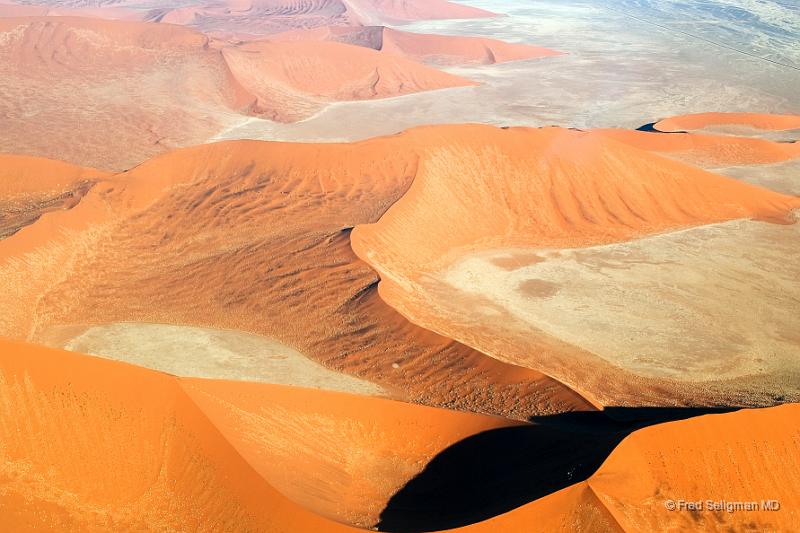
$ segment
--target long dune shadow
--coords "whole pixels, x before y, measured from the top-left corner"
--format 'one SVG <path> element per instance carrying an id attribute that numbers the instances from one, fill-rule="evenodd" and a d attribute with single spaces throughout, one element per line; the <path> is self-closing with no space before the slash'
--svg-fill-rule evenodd
<path id="1" fill-rule="evenodd" d="M 658 423 L 684 419 L 706 414 L 728 412 L 735 408 L 661 408 L 655 407 L 633 408 L 611 407 L 602 412 L 582 412 L 536 417 L 527 425 L 487 431 L 462 440 L 441 452 L 423 470 L 392 497 L 380 517 L 377 530 L 399 533 L 440 530 L 463 526 L 493 517 L 586 479 L 594 473 L 622 439 L 635 430 Z"/>

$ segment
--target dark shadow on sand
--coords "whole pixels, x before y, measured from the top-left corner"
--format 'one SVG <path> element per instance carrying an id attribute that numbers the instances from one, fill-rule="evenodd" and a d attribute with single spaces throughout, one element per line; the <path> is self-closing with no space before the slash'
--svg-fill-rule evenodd
<path id="1" fill-rule="evenodd" d="M 398 533 L 441 530 L 463 526 L 493 517 L 586 479 L 594 473 L 622 439 L 637 429 L 655 424 L 707 414 L 733 411 L 735 408 L 663 408 L 655 407 L 633 408 L 611 407 L 602 412 L 579 412 L 531 418 L 531 425 L 486 431 L 458 442 L 437 455 L 422 472 L 410 481 L 391 498 L 381 515 L 378 530 Z"/>

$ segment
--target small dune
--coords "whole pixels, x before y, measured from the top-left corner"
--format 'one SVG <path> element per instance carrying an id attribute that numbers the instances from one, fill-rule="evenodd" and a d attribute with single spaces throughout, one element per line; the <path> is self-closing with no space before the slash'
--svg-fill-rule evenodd
<path id="1" fill-rule="evenodd" d="M 800 143 L 777 142 L 766 139 L 696 133 L 677 133 L 661 134 L 649 132 L 614 129 L 600 129 L 591 132 L 599 134 L 644 150 L 660 153 L 695 165 L 712 168 L 734 166 L 775 164 L 800 158 Z"/>
<path id="2" fill-rule="evenodd" d="M 754 113 L 698 113 L 673 117 L 661 120 L 653 124 L 656 130 L 664 132 L 673 132 L 699 130 L 717 127 L 730 127 L 749 128 L 759 130 L 785 130 L 800 129 L 800 115 L 785 115 Z"/>
<path id="3" fill-rule="evenodd" d="M 417 92 L 444 88 L 475 85 L 474 82 L 397 57 L 382 54 L 370 49 L 333 42 L 316 42 L 294 41 L 281 42 L 261 41 L 223 49 L 223 54 L 235 77 L 243 87 L 256 97 L 255 113 L 277 121 L 288 122 L 304 119 L 315 113 L 331 101 L 372 99 L 390 97 Z"/>

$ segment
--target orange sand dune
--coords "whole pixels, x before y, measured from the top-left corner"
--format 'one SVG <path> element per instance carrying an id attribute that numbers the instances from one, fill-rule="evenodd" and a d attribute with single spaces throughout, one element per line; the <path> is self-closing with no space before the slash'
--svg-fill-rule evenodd
<path id="1" fill-rule="evenodd" d="M 57 209 L 69 208 L 75 205 L 94 183 L 109 175 L 94 169 L 79 167 L 58 161 L 32 157 L 0 154 L 0 238 L 6 237 L 40 218 L 43 213 Z"/>
<path id="2" fill-rule="evenodd" d="M 764 139 L 718 135 L 678 133 L 665 134 L 617 129 L 601 129 L 591 131 L 641 149 L 665 154 L 692 164 L 708 167 L 718 167 L 738 165 L 753 165 L 777 163 L 800 157 L 800 143 L 776 142 Z"/>
<path id="3" fill-rule="evenodd" d="M 448 268 L 463 258 L 493 249 L 566 249 L 628 240 L 645 235 L 732 219 L 754 218 L 790 222 L 789 211 L 800 207 L 800 198 L 782 195 L 657 156 L 599 135 L 555 128 L 502 130 L 485 126 L 465 126 L 458 129 L 424 128 L 413 132 L 430 146 L 408 191 L 377 223 L 355 228 L 352 237 L 354 251 L 381 274 L 380 296 L 414 323 L 460 341 L 502 360 L 541 370 L 603 404 L 640 405 L 679 402 L 693 404 L 725 402 L 771 403 L 770 386 L 758 375 L 740 383 L 714 382 L 697 388 L 689 383 L 638 376 L 522 322 L 493 300 L 471 295 L 444 278 Z M 510 271 L 540 259 L 532 250 L 528 257 L 497 265 Z M 547 297 L 547 283 L 528 286 L 531 297 Z M 436 142 L 440 135 L 449 135 L 450 143 Z"/>
<path id="4" fill-rule="evenodd" d="M 328 510 L 340 521 L 364 516 L 362 506 L 379 508 L 385 495 L 424 467 L 444 447 L 476 432 L 508 425 L 500 419 L 427 408 L 378 399 L 288 387 L 205 380 L 186 380 L 125 364 L 0 339 L 0 492 L 0 528 L 11 531 L 191 530 L 195 531 L 342 532 L 359 530 L 315 513 Z M 800 474 L 797 434 L 800 405 L 787 405 L 775 408 L 706 416 L 653 426 L 634 432 L 618 445 L 594 476 L 494 518 L 451 531 L 475 532 L 506 531 L 510 532 L 704 530 L 794 531 L 800 526 L 795 481 Z M 781 511 L 667 511 L 666 502 L 709 500 L 720 502 L 778 500 Z"/>
<path id="5" fill-rule="evenodd" d="M 783 115 L 752 113 L 700 113 L 673 117 L 661 120 L 654 124 L 654 128 L 663 132 L 670 132 L 696 130 L 712 127 L 737 126 L 765 130 L 781 130 L 800 129 L 800 115 Z"/>
<path id="6" fill-rule="evenodd" d="M 561 55 L 561 53 L 544 48 L 527 45 L 507 43 L 500 40 L 472 37 L 412 33 L 379 26 L 361 26 L 347 27 L 332 26 L 298 30 L 294 30 L 271 36 L 270 40 L 333 41 L 356 45 L 379 50 L 423 62 L 448 65 L 476 63 L 481 64 L 488 64 Z"/>
<path id="7" fill-rule="evenodd" d="M 561 55 L 563 53 L 548 49 L 528 45 L 508 43 L 499 40 L 473 37 L 448 36 L 429 34 L 416 34 L 385 28 L 383 34 L 383 51 L 401 54 L 422 61 L 444 64 L 477 63 L 488 64 Z"/>
<path id="8" fill-rule="evenodd" d="M 475 85 L 474 82 L 397 57 L 381 54 L 376 51 L 334 42 L 277 42 L 261 41 L 223 49 L 223 54 L 237 80 L 257 98 L 255 112 L 277 121 L 296 121 L 312 115 L 330 100 L 353 100 L 382 98 L 441 88 Z"/>
<path id="9" fill-rule="evenodd" d="M 794 485 L 800 474 L 800 456 L 797 439 L 800 405 L 792 404 L 761 410 L 746 410 L 728 414 L 710 415 L 683 421 L 653 426 L 636 432 L 620 444 L 594 476 L 589 479 L 588 485 L 624 531 L 747 531 L 795 531 L 800 529 L 800 495 Z M 721 510 L 694 512 L 685 509 L 667 510 L 666 500 L 704 501 L 711 499 L 718 505 L 722 502 L 756 502 L 756 510 L 727 511 L 724 504 Z M 762 500 L 778 500 L 781 510 L 762 510 Z"/>
<path id="10" fill-rule="evenodd" d="M 375 224 L 354 229 L 354 250 L 378 269 L 384 279 L 413 277 L 413 271 L 427 272 L 469 249 L 534 244 L 544 247 L 569 247 L 618 241 L 670 229 L 739 218 L 774 218 L 800 206 L 800 200 L 775 193 L 665 159 L 661 159 L 617 141 L 589 133 L 553 127 L 540 129 L 514 128 L 506 130 L 477 125 L 463 127 L 451 147 L 432 149 L 422 161 L 411 189 Z M 450 130 L 432 127 L 419 129 L 417 135 L 435 138 Z M 497 215 L 490 217 L 479 216 L 487 211 Z M 426 228 L 426 231 L 408 231 L 412 228 Z"/>
<path id="11" fill-rule="evenodd" d="M 415 326 L 382 301 L 377 293 L 378 276 L 350 249 L 350 227 L 375 221 L 409 188 L 421 158 L 432 149 L 465 146 L 464 157 L 479 157 L 483 148 L 468 145 L 475 131 L 470 127 L 445 127 L 349 144 L 294 144 L 239 141 L 200 146 L 168 153 L 98 184 L 72 210 L 51 213 L 0 243 L 0 282 L 9 297 L 0 301 L 0 332 L 6 336 L 48 342 L 51 327 L 132 322 L 192 325 L 245 331 L 264 335 L 296 349 L 325 366 L 377 383 L 396 395 L 419 403 L 526 418 L 533 414 L 595 408 L 574 391 L 536 371 L 498 361 L 452 340 Z"/>
<path id="12" fill-rule="evenodd" d="M 127 365 L 3 340 L 0 344 L 0 454 L 0 524 L 5 531 L 110 531 L 138 530 L 157 531 L 183 530 L 204 531 L 347 531 L 351 529 L 317 516 L 292 502 L 265 481 L 233 447 L 182 389 L 177 378 Z"/>
<path id="13" fill-rule="evenodd" d="M 21 531 L 39 527 L 58 531 L 192 528 L 196 531 L 347 531 L 352 529 L 315 515 L 319 511 L 340 522 L 371 526 L 389 497 L 445 447 L 473 433 L 514 424 L 500 419 L 345 394 L 241 382 L 186 380 L 128 365 L 10 341 L 0 341 L 0 438 L 4 444 L 0 456 L 0 525 L 5 530 Z"/>

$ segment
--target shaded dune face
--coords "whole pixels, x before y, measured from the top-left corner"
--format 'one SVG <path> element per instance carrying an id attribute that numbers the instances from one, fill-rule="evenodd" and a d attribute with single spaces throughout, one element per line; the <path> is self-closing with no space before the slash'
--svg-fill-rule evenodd
<path id="1" fill-rule="evenodd" d="M 375 221 L 407 190 L 417 171 L 418 158 L 431 143 L 450 143 L 460 127 L 430 135 L 423 131 L 346 145 L 315 145 L 244 142 L 221 143 L 172 152 L 99 184 L 71 211 L 48 215 L 1 244 L 2 282 L 12 296 L 2 302 L 2 334 L 46 342 L 50 326 L 128 322 L 192 325 L 245 331 L 265 335 L 294 348 L 323 365 L 377 383 L 400 397 L 431 405 L 498 414 L 524 419 L 536 414 L 594 407 L 568 388 L 534 370 L 497 361 L 463 345 L 409 323 L 377 295 L 377 275 L 354 255 L 350 247 L 350 227 Z M 23 285 L 14 282 L 24 276 L 31 280 Z"/>
<path id="2" fill-rule="evenodd" d="M 640 359 L 638 368 L 614 351 L 604 352 L 549 324 L 577 303 L 550 309 L 546 315 L 521 314 L 529 299 L 549 299 L 558 291 L 544 279 L 520 285 L 521 297 L 508 295 L 500 289 L 513 276 L 503 274 L 500 266 L 496 277 L 485 277 L 492 269 L 479 271 L 457 266 L 484 251 L 495 250 L 498 261 L 511 259 L 507 252 L 521 253 L 520 266 L 538 265 L 542 251 L 589 248 L 667 231 L 737 219 L 757 219 L 790 222 L 800 200 L 686 166 L 593 134 L 552 128 L 536 130 L 514 129 L 503 131 L 475 126 L 475 152 L 465 149 L 470 141 L 463 137 L 451 146 L 429 150 L 410 189 L 376 224 L 356 228 L 353 233 L 354 251 L 381 273 L 380 296 L 413 322 L 465 343 L 502 360 L 541 370 L 605 405 L 714 404 L 771 404 L 787 391 L 795 397 L 797 367 L 763 369 L 738 381 L 720 381 L 721 372 L 692 373 L 694 366 L 685 366 L 682 379 L 703 382 L 702 386 L 674 380 L 662 372 L 642 372 L 645 365 L 658 366 L 658 361 Z M 671 324 L 676 318 L 665 315 L 663 325 Z M 602 290 L 596 285 L 583 296 L 591 299 L 591 290 Z M 525 256 L 538 256 L 534 262 L 526 261 Z"/>
<path id="3" fill-rule="evenodd" d="M 449 531 L 471 532 L 510 531 L 532 531 L 537 532 L 566 531 L 620 532 L 627 531 L 795 531 L 800 525 L 797 513 L 785 512 L 798 506 L 798 496 L 792 481 L 800 474 L 797 436 L 800 405 L 786 405 L 772 408 L 711 415 L 657 425 L 636 431 L 622 441 L 598 470 L 589 479 L 489 520 Z M 669 500 L 673 501 L 756 502 L 756 511 L 670 511 L 664 505 Z M 779 500 L 781 512 L 761 509 L 762 500 Z"/>

